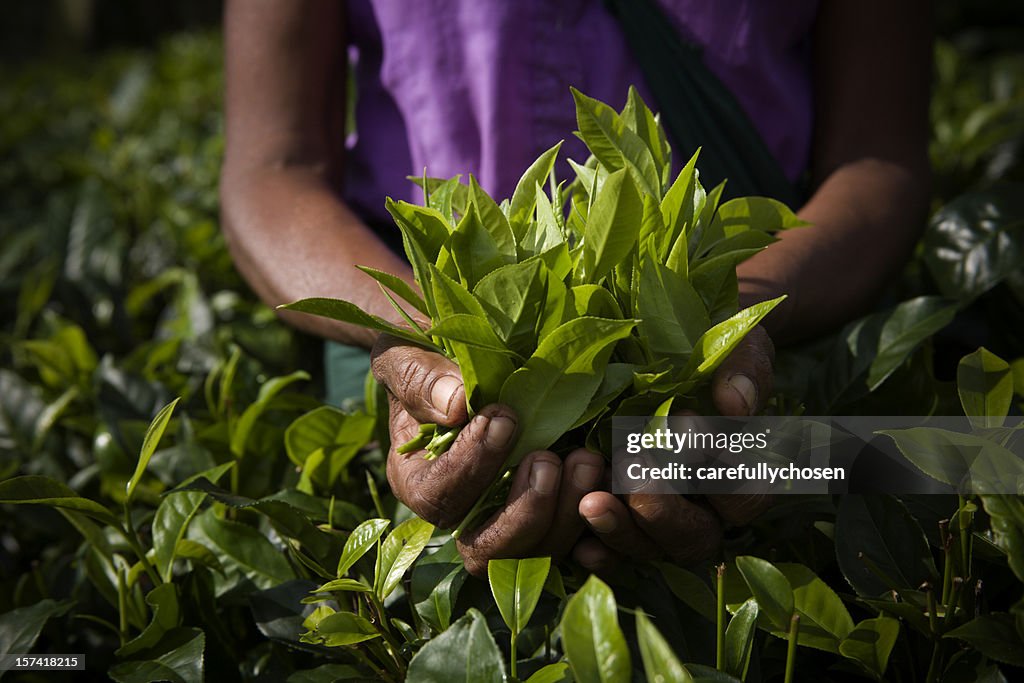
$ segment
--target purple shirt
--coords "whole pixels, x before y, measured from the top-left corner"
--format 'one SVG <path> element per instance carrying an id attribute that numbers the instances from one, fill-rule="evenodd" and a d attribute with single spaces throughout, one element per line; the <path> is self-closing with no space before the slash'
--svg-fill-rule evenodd
<path id="1" fill-rule="evenodd" d="M 629 86 L 634 83 L 650 106 L 658 110 L 615 20 L 599 0 L 349 0 L 349 53 L 357 56 L 356 135 L 349 141 L 346 198 L 365 218 L 389 222 L 383 207 L 385 196 L 417 200 L 421 194 L 405 178 L 409 175 L 451 176 L 473 172 L 483 187 L 498 198 L 510 196 L 522 171 L 543 151 L 564 138 L 563 155 L 584 162 L 587 151 L 571 133 L 577 127 L 569 85 L 621 109 Z M 791 179 L 799 176 L 807 165 L 812 128 L 812 105 L 807 41 L 816 15 L 817 0 L 659 0 L 684 37 L 702 47 L 706 64 L 734 93 Z M 694 150 L 673 150 L 677 165 Z M 557 171 L 561 179 L 570 177 L 565 161 Z"/>

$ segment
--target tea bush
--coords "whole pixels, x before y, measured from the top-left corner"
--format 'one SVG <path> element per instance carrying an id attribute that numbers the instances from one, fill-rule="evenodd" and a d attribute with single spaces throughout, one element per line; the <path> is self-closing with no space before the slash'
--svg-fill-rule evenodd
<path id="1" fill-rule="evenodd" d="M 111 54 L 79 63 L 3 69 L 0 93 L 0 310 L 0 501 L 0 652 L 85 653 L 87 669 L 121 681 L 267 680 L 620 681 L 632 680 L 1001 681 L 1018 679 L 1024 657 L 1024 501 L 1015 496 L 790 496 L 727 539 L 717 568 L 636 562 L 607 582 L 544 558 L 491 562 L 487 582 L 467 576 L 450 537 L 413 516 L 387 492 L 381 447 L 387 439 L 379 390 L 370 382 L 361 405 L 323 406 L 313 341 L 292 333 L 254 299 L 233 270 L 217 228 L 217 178 L 221 147 L 219 40 L 213 35 L 175 37 L 154 53 Z M 774 411 L 789 414 L 1019 414 L 1024 385 L 1020 321 L 1024 319 L 1024 210 L 1019 186 L 1024 65 L 1003 56 L 967 59 L 950 44 L 940 44 L 932 152 L 939 181 L 934 216 L 914 259 L 883 307 L 825 340 L 780 354 Z M 984 380 L 956 383 L 957 372 Z"/>

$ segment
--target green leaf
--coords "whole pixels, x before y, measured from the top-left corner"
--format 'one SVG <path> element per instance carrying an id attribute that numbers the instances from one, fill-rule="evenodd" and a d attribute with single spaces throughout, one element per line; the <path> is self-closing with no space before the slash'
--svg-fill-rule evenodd
<path id="1" fill-rule="evenodd" d="M 419 518 L 412 518 L 397 526 L 387 537 L 382 545 L 378 562 L 378 573 L 375 578 L 375 591 L 379 599 L 383 601 L 396 589 L 405 573 L 424 549 L 434 530 L 434 526 Z"/>
<path id="2" fill-rule="evenodd" d="M 372 588 L 362 581 L 357 579 L 347 578 L 335 579 L 323 584 L 313 591 L 314 594 L 337 592 L 363 592 L 368 593 L 372 592 Z"/>
<path id="3" fill-rule="evenodd" d="M 389 289 L 411 305 L 418 311 L 425 315 L 429 315 L 424 299 L 405 280 L 395 275 L 366 266 L 355 266 L 381 284 Z"/>
<path id="4" fill-rule="evenodd" d="M 480 186 L 473 175 L 470 175 L 469 202 L 475 209 L 483 226 L 491 235 L 496 245 L 499 253 L 510 262 L 516 259 L 516 241 L 506 215 L 490 196 Z"/>
<path id="5" fill-rule="evenodd" d="M 880 430 L 876 433 L 887 435 L 893 439 L 902 455 L 924 473 L 963 492 L 980 493 L 1008 493 L 1019 489 L 1024 479 L 1024 464 L 1018 455 L 991 439 L 976 435 L 957 432 L 936 428 L 919 427 L 899 430 Z"/>
<path id="6" fill-rule="evenodd" d="M 753 646 L 759 612 L 758 604 L 756 600 L 752 598 L 744 602 L 732 617 L 727 626 L 725 636 L 725 668 L 726 672 L 742 680 L 746 678 Z"/>
<path id="7" fill-rule="evenodd" d="M 937 573 L 926 537 L 915 519 L 901 502 L 888 495 L 847 495 L 840 498 L 836 522 L 836 537 L 844 540 L 836 545 L 836 554 L 839 566 L 850 585 L 862 596 L 875 597 L 893 590 L 916 589 L 924 582 L 936 578 Z M 877 573 L 889 578 L 883 580 Z"/>
<path id="8" fill-rule="evenodd" d="M 876 355 L 869 368 L 867 380 L 868 391 L 873 391 L 885 381 L 921 343 L 948 325 L 954 319 L 957 306 L 937 297 L 919 297 L 899 305 L 887 318 L 881 328 Z"/>
<path id="9" fill-rule="evenodd" d="M 310 379 L 310 375 L 304 371 L 297 371 L 285 376 L 275 377 L 263 383 L 261 387 L 256 400 L 246 408 L 235 424 L 231 427 L 230 448 L 235 457 L 240 458 L 244 456 L 247 442 L 250 434 L 257 421 L 269 407 L 275 397 L 291 384 Z"/>
<path id="10" fill-rule="evenodd" d="M 344 548 L 338 562 L 336 574 L 340 577 L 344 576 L 353 565 L 375 545 L 390 523 L 390 520 L 377 518 L 364 521 L 353 530 L 346 541 Z"/>
<path id="11" fill-rule="evenodd" d="M 682 244 L 686 247 L 685 226 L 693 226 L 695 216 L 701 209 L 705 201 L 705 194 L 698 180 L 698 173 L 696 163 L 700 153 L 699 148 L 684 166 L 663 198 L 661 205 L 663 220 L 667 230 L 666 239 L 668 244 L 675 244 L 682 238 Z"/>
<path id="12" fill-rule="evenodd" d="M 511 255 L 502 251 L 490 229 L 482 223 L 477 211 L 476 204 L 470 204 L 465 214 L 451 237 L 451 253 L 463 283 L 471 289 L 481 278 L 498 268 L 515 261 L 515 251 Z"/>
<path id="13" fill-rule="evenodd" d="M 570 88 L 575 101 L 579 136 L 602 165 L 612 172 L 625 168 L 644 191 L 661 199 L 660 171 L 648 146 L 636 133 L 628 128 L 618 113 L 607 105 L 583 94 L 574 88 Z"/>
<path id="14" fill-rule="evenodd" d="M 397 202 L 387 197 L 385 206 L 402 232 L 404 238 L 415 245 L 428 261 L 434 262 L 440 250 L 449 239 L 450 227 L 442 214 L 433 208 L 419 206 L 402 201 Z M 424 282 L 417 277 L 417 282 Z"/>
<path id="15" fill-rule="evenodd" d="M 23 654 L 32 652 L 34 645 L 47 621 L 52 618 L 65 614 L 75 603 L 70 600 L 58 601 L 50 599 L 43 599 L 33 604 L 12 610 L 0 615 L 0 654 Z"/>
<path id="16" fill-rule="evenodd" d="M 573 680 L 570 675 L 568 663 L 563 662 L 558 662 L 553 664 L 549 664 L 539 669 L 526 680 L 526 683 L 569 683 Z"/>
<path id="17" fill-rule="evenodd" d="M 145 600 L 152 610 L 152 618 L 150 622 L 140 634 L 120 647 L 115 653 L 119 657 L 126 658 L 156 646 L 164 635 L 170 630 L 179 626 L 181 622 L 181 617 L 176 587 L 171 583 L 164 583 L 151 590 L 146 596 Z"/>
<path id="18" fill-rule="evenodd" d="M 840 644 L 839 651 L 843 656 L 859 663 L 868 671 L 880 679 L 884 676 L 892 649 L 898 638 L 900 629 L 899 620 L 886 617 L 862 620 Z"/>
<path id="19" fill-rule="evenodd" d="M 251 526 L 220 518 L 210 509 L 196 516 L 189 529 L 190 533 L 218 554 L 226 569 L 234 568 L 253 582 L 258 588 L 266 589 L 295 578 L 294 572 L 283 554 L 261 533 Z"/>
<path id="20" fill-rule="evenodd" d="M 494 351 L 458 342 L 450 342 L 450 346 L 460 369 L 464 383 L 468 404 L 471 409 L 478 409 L 497 400 L 498 389 L 514 369 L 506 350 Z M 486 319 L 486 314 L 480 303 L 464 286 L 431 267 L 433 294 L 439 319 L 464 314 L 476 317 L 482 321 Z M 493 343 L 496 336 L 493 331 L 479 333 Z"/>
<path id="21" fill-rule="evenodd" d="M 963 640 L 986 656 L 1003 663 L 1024 668 L 1024 643 L 1016 630 L 1014 616 L 1004 613 L 991 613 L 976 618 L 946 633 L 943 637 Z"/>
<path id="22" fill-rule="evenodd" d="M 1019 580 L 1024 582 L 1024 498 L 1010 495 L 983 495 L 981 499 L 986 512 L 991 517 L 991 525 L 996 545 L 1006 553 L 1009 566 Z"/>
<path id="23" fill-rule="evenodd" d="M 659 172 L 660 186 L 667 186 L 671 176 L 671 149 L 665 132 L 654 113 L 649 108 L 640 96 L 635 87 L 631 85 L 628 91 L 627 102 L 621 114 L 621 119 L 626 127 L 636 133 L 650 151 L 656 167 Z"/>
<path id="24" fill-rule="evenodd" d="M 205 635 L 199 628 L 180 628 L 168 633 L 157 652 L 146 653 L 151 659 L 130 661 L 119 663 L 108 671 L 110 678 L 118 683 L 149 683 L 153 681 L 169 681 L 173 683 L 201 683 L 204 679 L 204 659 Z"/>
<path id="25" fill-rule="evenodd" d="M 780 563 L 775 566 L 786 578 L 792 590 L 795 612 L 800 615 L 798 644 L 838 654 L 839 643 L 854 629 L 852 618 L 840 599 L 827 584 L 804 565 L 788 563 Z M 775 634 L 784 638 L 786 633 L 779 631 Z"/>
<path id="26" fill-rule="evenodd" d="M 428 641 L 410 661 L 406 680 L 417 683 L 503 683 L 507 680 L 504 661 L 481 613 L 473 607 L 467 613 L 439 635 Z"/>
<path id="27" fill-rule="evenodd" d="M 26 475 L 0 482 L 0 503 L 15 504 L 40 504 L 79 512 L 108 525 L 119 527 L 120 522 L 117 516 L 97 502 L 82 497 L 65 485 L 47 477 L 36 475 Z"/>
<path id="28" fill-rule="evenodd" d="M 488 577 L 491 590 L 503 619 L 513 634 L 518 635 L 524 631 L 542 593 L 551 564 L 551 557 L 489 560 L 488 565 Z"/>
<path id="29" fill-rule="evenodd" d="M 279 309 L 288 310 L 326 317 L 334 320 L 384 332 L 413 343 L 437 350 L 433 344 L 421 334 L 415 331 L 399 327 L 377 316 L 366 313 L 354 304 L 342 300 L 316 297 L 301 300 L 279 306 Z"/>
<path id="30" fill-rule="evenodd" d="M 372 440 L 375 418 L 371 415 L 360 413 L 347 413 L 331 406 L 320 406 L 294 420 L 285 431 L 284 440 L 287 453 L 290 460 L 305 471 L 310 469 L 308 460 L 314 452 L 321 451 L 328 466 L 319 468 L 310 476 L 326 490 L 334 483 L 351 460 Z"/>
<path id="31" fill-rule="evenodd" d="M 972 423 L 977 427 L 997 427 L 1002 426 L 1012 404 L 1014 389 L 1014 382 L 1009 364 L 983 347 L 961 359 L 957 371 L 957 389 L 965 414 L 972 418 Z"/>
<path id="32" fill-rule="evenodd" d="M 526 232 L 536 205 L 538 195 L 536 191 L 536 186 L 542 186 L 552 171 L 562 143 L 560 140 L 529 166 L 520 179 L 513 193 L 510 203 L 509 221 L 517 242 L 521 241 Z"/>
<path id="33" fill-rule="evenodd" d="M 126 489 L 125 504 L 129 504 L 133 498 L 134 492 L 143 474 L 165 431 L 175 407 L 179 403 L 180 398 L 173 401 L 162 408 L 150 424 L 145 436 L 135 471 L 127 483 Z"/>
<path id="34" fill-rule="evenodd" d="M 365 675 L 353 666 L 341 664 L 324 664 L 315 668 L 296 671 L 288 676 L 285 683 L 335 683 L 346 680 L 365 680 Z"/>
<path id="35" fill-rule="evenodd" d="M 380 637 L 381 633 L 376 626 L 362 616 L 350 612 L 340 611 L 327 615 L 316 624 L 315 633 L 310 640 L 332 647 L 338 647 L 352 645 Z"/>
<path id="36" fill-rule="evenodd" d="M 451 539 L 434 552 L 421 558 L 413 568 L 411 583 L 411 596 L 416 610 L 420 617 L 439 633 L 447 629 L 450 625 L 451 616 L 460 590 L 468 575 L 454 539 Z"/>
<path id="37" fill-rule="evenodd" d="M 524 262 L 508 265 L 491 272 L 478 283 L 473 291 L 505 346 L 519 354 L 528 356 L 537 345 L 539 324 L 545 308 L 547 277 L 546 268 L 540 259 L 530 259 Z"/>
<path id="38" fill-rule="evenodd" d="M 1013 273 L 1019 271 L 1024 249 L 1024 207 L 1019 186 L 1008 185 L 983 191 L 974 191 L 958 197 L 936 212 L 924 237 L 922 247 L 923 260 L 943 295 L 966 304 L 985 293 Z"/>
<path id="39" fill-rule="evenodd" d="M 712 327 L 697 340 L 683 375 L 690 379 L 699 379 L 709 376 L 755 326 L 776 306 L 787 297 L 783 296 L 778 298 L 756 304 L 745 309 L 728 319 Z"/>
<path id="40" fill-rule="evenodd" d="M 736 558 L 736 564 L 760 609 L 768 619 L 773 630 L 784 632 L 788 631 L 790 620 L 794 612 L 794 596 L 792 588 L 784 574 L 768 561 L 752 556 L 741 556 Z"/>
<path id="41" fill-rule="evenodd" d="M 172 492 L 165 495 L 157 509 L 151 527 L 156 569 L 165 581 L 170 581 L 173 575 L 173 562 L 180 544 L 183 540 L 189 524 L 207 495 L 202 492 L 187 491 L 189 492 Z M 235 463 L 225 463 L 199 475 L 215 484 Z"/>
<path id="42" fill-rule="evenodd" d="M 219 559 L 209 548 L 198 542 L 185 538 L 179 540 L 174 553 L 175 557 L 191 561 L 198 566 L 203 566 L 212 570 L 222 575 L 226 574 L 225 570 Z"/>
<path id="43" fill-rule="evenodd" d="M 673 563 L 665 562 L 654 562 L 656 566 L 662 575 L 672 593 L 685 604 L 699 614 L 710 621 L 715 623 L 717 616 L 717 609 L 716 598 L 705 581 L 701 580 L 696 574 Z"/>
<path id="44" fill-rule="evenodd" d="M 692 683 L 693 679 L 689 672 L 680 662 L 665 639 L 641 609 L 636 614 L 638 644 L 647 680 L 651 683 Z"/>
<path id="45" fill-rule="evenodd" d="M 517 355 L 502 342 L 496 335 L 493 328 L 486 319 L 465 313 L 458 313 L 443 318 L 434 324 L 427 332 L 431 337 L 438 337 L 487 351 L 512 356 Z"/>
<path id="46" fill-rule="evenodd" d="M 564 610 L 560 625 L 564 650 L 576 680 L 597 683 L 629 683 L 631 674 L 629 649 L 617 620 L 617 607 L 611 588 L 592 574 L 579 591 L 570 598 Z"/>
<path id="47" fill-rule="evenodd" d="M 694 344 L 710 326 L 710 320 L 701 298 L 687 279 L 679 276 L 666 266 L 646 258 L 641 265 L 638 304 L 641 337 L 645 339 L 654 356 L 673 357 L 685 356 L 691 352 Z"/>
<path id="48" fill-rule="evenodd" d="M 723 237 L 727 238 L 748 230 L 771 232 L 810 225 L 796 216 L 788 206 L 774 199 L 767 197 L 752 196 L 731 199 L 720 205 L 715 215 L 714 222 L 718 225 Z M 714 244 L 706 244 L 710 248 Z"/>
<path id="49" fill-rule="evenodd" d="M 550 446 L 582 415 L 600 384 L 609 357 L 617 341 L 628 336 L 636 322 L 585 317 L 568 321 L 549 334 L 522 368 L 516 371 L 504 382 L 499 401 L 512 407 L 518 417 L 519 438 L 507 462 L 509 466 L 517 464 L 527 453 Z"/>
<path id="50" fill-rule="evenodd" d="M 582 268 L 577 284 L 590 283 L 597 284 L 635 248 L 643 216 L 643 201 L 631 177 L 624 171 L 616 171 L 608 176 L 590 211 L 582 241 Z"/>

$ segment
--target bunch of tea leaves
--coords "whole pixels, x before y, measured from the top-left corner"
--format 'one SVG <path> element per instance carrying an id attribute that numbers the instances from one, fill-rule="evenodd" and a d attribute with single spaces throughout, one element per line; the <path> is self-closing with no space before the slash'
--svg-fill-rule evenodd
<path id="1" fill-rule="evenodd" d="M 519 437 L 503 468 L 504 478 L 531 451 L 549 448 L 570 431 L 580 430 L 578 438 L 599 446 L 600 427 L 613 415 L 666 414 L 676 397 L 692 395 L 745 336 L 782 300 L 776 298 L 739 311 L 736 266 L 774 241 L 773 232 L 803 224 L 784 204 L 759 196 L 720 202 L 724 183 L 707 192 L 698 180 L 696 153 L 672 180 L 671 149 L 657 118 L 632 88 L 621 113 L 573 89 L 580 137 L 592 154 L 584 165 L 569 160 L 576 177 L 570 184 L 556 182 L 554 167 L 560 144 L 546 151 L 525 171 L 511 198 L 496 203 L 470 175 L 468 187 L 459 179 L 420 178 L 425 206 L 388 199 L 386 205 L 401 232 L 419 293 L 395 276 L 364 267 L 409 325 L 398 327 L 345 301 L 321 298 L 301 300 L 283 307 L 373 328 L 453 358 L 462 372 L 470 414 L 497 401 L 517 412 Z M 456 433 L 425 424 L 419 435 L 400 449 L 434 457 L 449 447 Z M 429 328 L 415 322 L 428 316 Z"/>

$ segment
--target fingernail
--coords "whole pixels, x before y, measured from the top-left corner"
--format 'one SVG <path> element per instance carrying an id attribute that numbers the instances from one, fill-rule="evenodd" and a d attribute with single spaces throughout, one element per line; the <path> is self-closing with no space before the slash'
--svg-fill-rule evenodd
<path id="1" fill-rule="evenodd" d="M 503 416 L 498 416 L 490 418 L 485 436 L 485 440 L 488 446 L 492 448 L 502 448 L 508 445 L 514 435 L 516 427 L 516 423 L 510 418 Z"/>
<path id="2" fill-rule="evenodd" d="M 612 513 L 605 513 L 601 515 L 587 518 L 588 524 L 597 532 L 606 534 L 615 531 L 617 525 L 617 521 L 615 517 Z"/>
<path id="3" fill-rule="evenodd" d="M 747 413 L 752 415 L 755 409 L 757 401 L 757 393 L 756 388 L 753 382 L 748 376 L 741 374 L 730 376 L 726 383 L 735 391 L 737 392 L 746 405 Z"/>
<path id="4" fill-rule="evenodd" d="M 435 381 L 431 389 L 431 403 L 435 409 L 447 415 L 457 391 L 462 386 L 462 382 L 457 378 L 450 375 L 444 375 Z"/>
<path id="5" fill-rule="evenodd" d="M 555 492 L 558 485 L 559 475 L 559 466 L 547 460 L 536 460 L 531 467 L 530 476 L 530 487 L 536 492 L 542 495 L 549 495 Z"/>
<path id="6" fill-rule="evenodd" d="M 578 464 L 573 471 L 573 480 L 578 488 L 589 490 L 596 486 L 601 476 L 602 472 L 601 467 L 590 464 Z"/>

